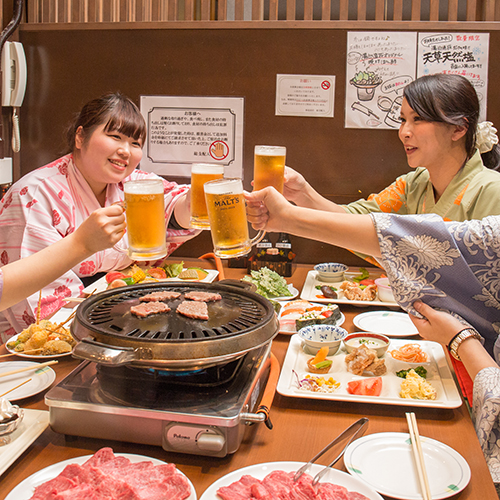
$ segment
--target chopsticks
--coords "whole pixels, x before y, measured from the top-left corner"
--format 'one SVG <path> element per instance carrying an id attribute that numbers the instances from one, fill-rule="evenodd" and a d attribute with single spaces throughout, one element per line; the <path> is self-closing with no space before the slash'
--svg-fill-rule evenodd
<path id="1" fill-rule="evenodd" d="M 0 358 L 3 358 L 8 356 L 12 356 L 28 354 L 28 355 L 43 350 L 43 348 L 38 348 L 34 349 L 31 349 L 27 351 L 24 351 L 6 354 L 0 355 Z"/>
<path id="2" fill-rule="evenodd" d="M 412 447 L 416 464 L 418 477 L 422 494 L 424 500 L 432 500 L 425 465 L 423 452 L 415 415 L 413 412 L 406 413 L 406 417 L 408 424 Z"/>
<path id="3" fill-rule="evenodd" d="M 23 372 L 33 370 L 38 370 L 57 363 L 59 362 L 56 360 L 52 360 L 47 362 L 46 362 L 31 366 L 30 366 L 7 372 L 0 373 L 0 378 L 3 377 Z"/>
<path id="4" fill-rule="evenodd" d="M 24 381 L 16 386 L 8 390 L 2 394 L 0 394 L 0 397 L 2 397 L 15 390 L 27 383 L 31 381 L 33 379 L 29 378 Z"/>

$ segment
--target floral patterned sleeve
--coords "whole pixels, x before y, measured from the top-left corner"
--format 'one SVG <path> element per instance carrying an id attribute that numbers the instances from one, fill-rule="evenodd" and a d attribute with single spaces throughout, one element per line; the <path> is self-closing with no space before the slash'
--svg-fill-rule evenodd
<path id="1" fill-rule="evenodd" d="M 500 368 L 488 367 L 480 371 L 477 375 L 474 381 L 473 410 L 475 429 L 488 465 L 490 472 L 495 483 L 500 483 L 500 372 Z"/>

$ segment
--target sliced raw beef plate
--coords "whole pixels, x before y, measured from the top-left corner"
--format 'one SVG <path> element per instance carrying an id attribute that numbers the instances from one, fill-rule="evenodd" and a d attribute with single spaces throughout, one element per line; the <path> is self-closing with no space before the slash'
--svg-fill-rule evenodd
<path id="1" fill-rule="evenodd" d="M 182 301 L 178 306 L 176 310 L 178 313 L 192 319 L 209 320 L 208 311 L 208 307 L 205 302 L 189 301 Z"/>
<path id="2" fill-rule="evenodd" d="M 278 470 L 270 473 L 261 481 L 249 475 L 242 476 L 240 480 L 218 489 L 217 496 L 223 500 L 369 500 L 366 496 L 354 491 L 348 491 L 345 487 L 329 483 L 319 483 L 315 486 L 312 486 L 312 478 L 309 474 L 304 474 L 294 483 L 293 478 L 296 472 L 286 472 Z"/>
<path id="3" fill-rule="evenodd" d="M 138 500 L 155 500 L 159 499 L 184 500 L 191 495 L 191 487 L 187 479 L 178 472 L 174 464 L 164 464 L 156 465 L 148 461 L 132 463 L 127 457 L 116 457 L 110 448 L 103 448 L 82 465 L 70 464 L 56 477 L 38 486 L 30 500 L 68 499 L 75 500 L 113 500 L 117 499 Z"/>
<path id="4" fill-rule="evenodd" d="M 206 302 L 217 301 L 222 299 L 221 295 L 217 293 L 203 292 L 189 292 L 185 294 L 185 298 L 195 301 Z"/>
<path id="5" fill-rule="evenodd" d="M 138 299 L 142 302 L 153 302 L 173 300 L 179 297 L 181 294 L 177 292 L 167 291 L 161 291 L 159 292 L 154 292 L 143 296 Z"/>
<path id="6" fill-rule="evenodd" d="M 165 303 L 161 302 L 145 302 L 135 306 L 131 306 L 130 310 L 132 314 L 136 315 L 136 316 L 144 318 L 152 314 L 165 313 L 169 312 L 171 310 Z"/>

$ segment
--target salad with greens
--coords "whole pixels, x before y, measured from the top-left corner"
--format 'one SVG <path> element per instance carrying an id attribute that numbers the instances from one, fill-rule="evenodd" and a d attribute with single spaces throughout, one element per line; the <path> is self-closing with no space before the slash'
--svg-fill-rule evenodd
<path id="1" fill-rule="evenodd" d="M 252 282 L 257 288 L 256 293 L 257 293 L 268 299 L 285 296 L 292 296 L 292 294 L 288 288 L 288 285 L 285 279 L 277 273 L 266 267 L 262 267 L 259 271 L 253 270 L 249 273 L 252 275 L 243 277 L 243 281 Z"/>

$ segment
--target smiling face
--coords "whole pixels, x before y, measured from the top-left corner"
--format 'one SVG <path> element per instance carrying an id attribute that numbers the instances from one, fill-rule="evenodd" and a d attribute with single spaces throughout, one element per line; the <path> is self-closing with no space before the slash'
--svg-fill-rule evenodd
<path id="1" fill-rule="evenodd" d="M 419 116 L 409 105 L 406 99 L 403 100 L 401 111 L 401 123 L 399 131 L 399 137 L 404 146 L 409 166 L 413 168 L 420 167 L 425 167 L 430 171 L 434 170 L 447 163 L 451 157 L 455 156 L 458 148 L 463 149 L 463 154 L 465 157 L 465 140 L 463 139 L 466 129 L 462 127 L 451 125 L 446 123 L 430 121 L 426 121 Z"/>
<path id="2" fill-rule="evenodd" d="M 115 130 L 105 131 L 105 124 L 101 124 L 91 133 L 89 137 L 85 137 L 81 127 L 77 130 L 75 141 L 74 159 L 77 167 L 89 184 L 97 198 L 102 204 L 107 184 L 120 182 L 129 175 L 138 165 L 142 157 L 142 141 L 126 135 Z"/>

